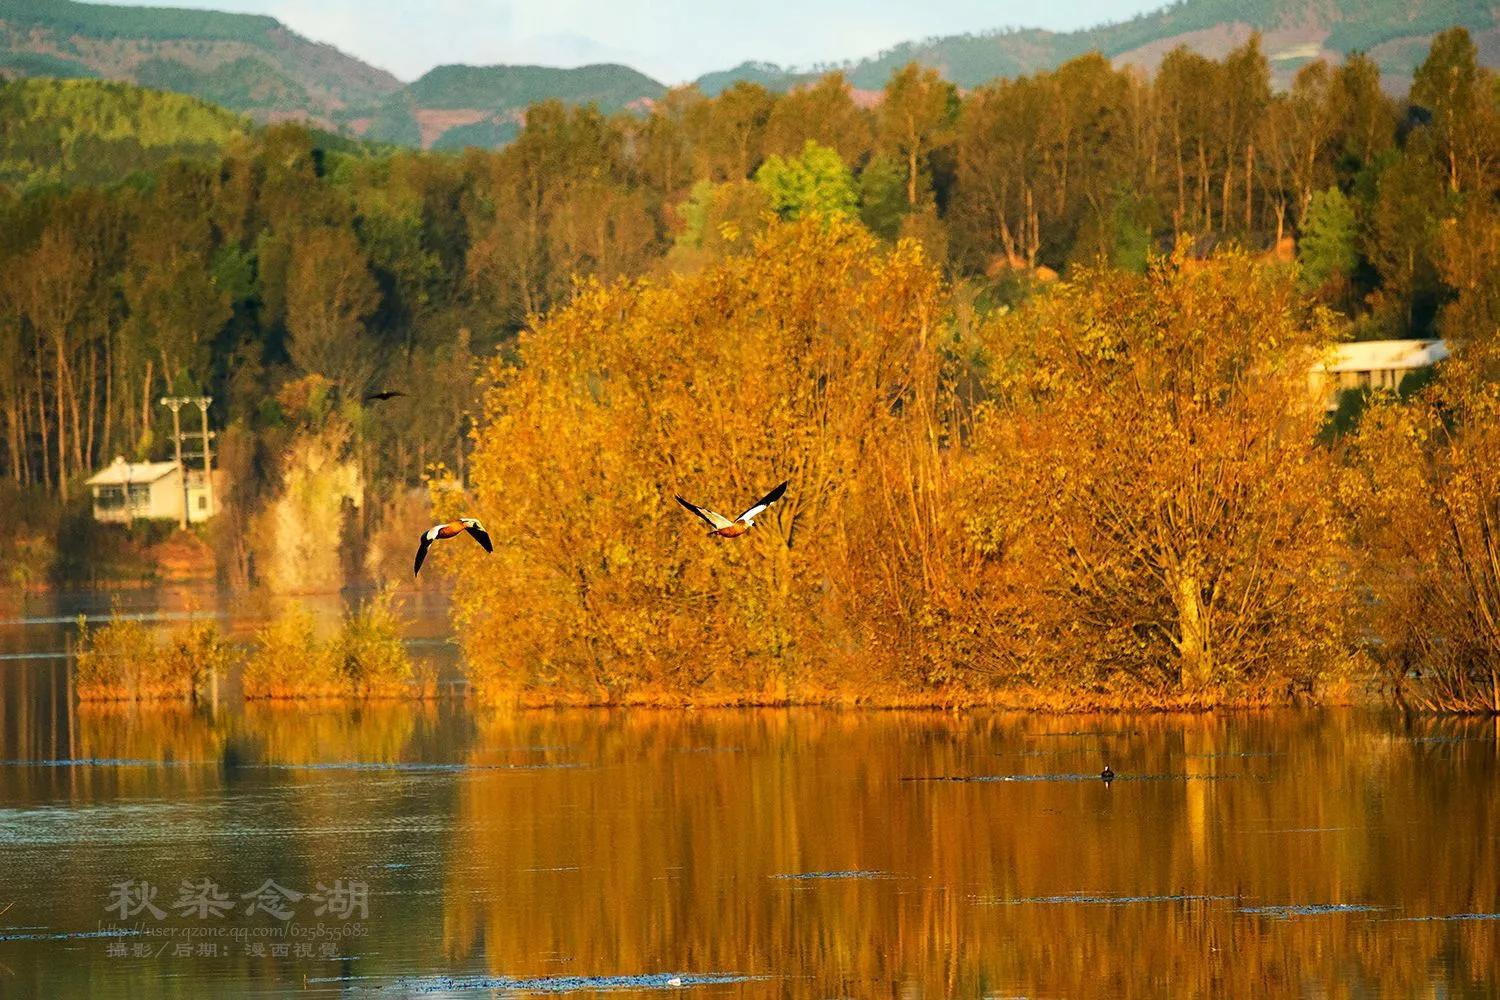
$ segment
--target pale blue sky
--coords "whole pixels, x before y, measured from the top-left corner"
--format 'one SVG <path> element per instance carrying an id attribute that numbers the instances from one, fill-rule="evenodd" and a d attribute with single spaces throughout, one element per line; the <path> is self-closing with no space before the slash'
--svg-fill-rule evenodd
<path id="1" fill-rule="evenodd" d="M 439 63 L 530 63 L 564 66 L 603 61 L 624 62 L 667 83 L 681 82 L 752 59 L 797 66 L 859 58 L 902 41 L 930 36 L 1017 26 L 1068 30 L 1126 18 L 1165 5 L 1165 0 L 1068 0 L 1041 5 L 1023 0 L 629 0 L 200 0 L 144 0 L 151 6 L 202 7 L 272 15 L 305 36 L 324 41 L 410 81 Z"/>

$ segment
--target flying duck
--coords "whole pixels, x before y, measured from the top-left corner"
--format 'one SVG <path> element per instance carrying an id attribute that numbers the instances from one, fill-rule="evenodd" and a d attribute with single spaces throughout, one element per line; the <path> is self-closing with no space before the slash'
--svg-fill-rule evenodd
<path id="1" fill-rule="evenodd" d="M 435 525 L 422 535 L 415 559 L 414 576 L 419 572 L 429 548 L 433 541 L 452 537 L 466 531 L 482 546 L 487 553 L 493 551 L 492 543 L 489 535 L 480 521 L 474 518 L 465 517 L 457 520 Z"/>
<path id="2" fill-rule="evenodd" d="M 679 495 L 675 497 L 678 502 L 710 526 L 709 535 L 725 538 L 735 538 L 749 531 L 753 524 L 753 520 L 781 498 L 790 481 L 784 481 L 736 518 L 731 520 L 709 509 L 697 506 Z"/>
<path id="3" fill-rule="evenodd" d="M 369 394 L 364 397 L 366 402 L 377 401 L 384 401 L 394 398 L 407 396 L 407 394 L 399 390 L 384 390 Z"/>

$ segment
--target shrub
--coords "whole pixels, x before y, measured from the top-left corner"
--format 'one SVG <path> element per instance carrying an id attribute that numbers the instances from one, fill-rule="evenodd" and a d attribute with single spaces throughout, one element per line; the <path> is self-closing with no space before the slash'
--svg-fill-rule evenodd
<path id="1" fill-rule="evenodd" d="M 236 661 L 235 651 L 212 621 L 195 620 L 167 634 L 165 644 L 159 633 L 140 621 L 122 616 L 117 609 L 106 624 L 92 630 L 83 616 L 79 618 L 75 681 L 79 699 L 86 701 L 130 701 L 195 699 L 212 673 L 226 673 Z"/>
<path id="2" fill-rule="evenodd" d="M 387 589 L 346 616 L 338 632 L 326 640 L 319 638 L 312 614 L 295 605 L 262 628 L 256 638 L 256 648 L 245 669 L 243 683 L 245 698 L 351 698 L 398 697 L 413 694 L 414 669 L 401 638 L 401 621 L 393 606 L 393 593 Z"/>
<path id="3" fill-rule="evenodd" d="M 339 671 L 336 651 L 332 645 L 319 640 L 313 615 L 302 607 L 293 605 L 266 625 L 257 633 L 254 650 L 243 673 L 243 690 L 246 698 L 338 697 L 346 693 Z"/>

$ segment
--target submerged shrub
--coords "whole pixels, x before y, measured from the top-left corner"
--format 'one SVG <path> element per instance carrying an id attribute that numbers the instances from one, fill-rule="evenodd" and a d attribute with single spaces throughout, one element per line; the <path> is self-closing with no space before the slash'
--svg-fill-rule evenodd
<path id="1" fill-rule="evenodd" d="M 116 611 L 104 625 L 91 629 L 85 617 L 79 616 L 75 680 L 78 697 L 84 701 L 195 699 L 212 673 L 226 673 L 237 660 L 235 651 L 212 620 L 195 620 L 166 634 L 164 643 L 160 634 L 141 621 L 125 618 Z"/>
<path id="2" fill-rule="evenodd" d="M 346 617 L 336 643 L 342 677 L 356 696 L 396 695 L 404 694 L 413 678 L 413 666 L 401 637 L 401 622 L 393 607 L 394 593 L 387 588 Z"/>
<path id="3" fill-rule="evenodd" d="M 339 698 L 396 697 L 411 693 L 415 671 L 401 638 L 401 620 L 393 608 L 394 594 L 385 590 L 344 617 L 339 630 L 327 639 L 320 639 L 312 613 L 295 604 L 261 629 L 256 638 L 256 647 L 242 678 L 246 698 Z"/>
<path id="4" fill-rule="evenodd" d="M 247 663 L 242 678 L 245 698 L 335 697 L 345 693 L 334 652 L 329 644 L 319 639 L 313 615 L 302 606 L 292 605 L 260 629 L 256 635 L 254 650 Z"/>

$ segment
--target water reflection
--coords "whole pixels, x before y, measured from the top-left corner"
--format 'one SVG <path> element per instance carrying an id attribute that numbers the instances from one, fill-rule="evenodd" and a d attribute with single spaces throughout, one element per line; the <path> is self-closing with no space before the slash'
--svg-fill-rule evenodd
<path id="1" fill-rule="evenodd" d="M 0 779 L 0 995 L 227 996 L 295 989 L 330 994 L 368 990 L 466 995 L 691 991 L 697 996 L 896 997 L 1249 995 L 1490 996 L 1500 985 L 1500 809 L 1493 794 L 1499 760 L 1494 724 L 1458 720 L 1403 724 L 1398 717 L 1352 712 L 1114 719 L 816 711 L 532 712 L 476 717 L 461 703 L 192 711 L 68 706 L 40 675 L 21 700 L 7 687 Z M 140 938 L 98 938 L 111 883 L 132 879 L 159 885 L 163 904 L 200 876 L 220 883 L 235 900 L 267 880 L 308 894 L 341 878 L 369 885 L 367 931 L 322 953 L 252 954 L 242 939 L 215 956 L 132 953 Z M 1107 756 L 1117 781 L 1044 779 L 1095 774 Z M 234 911 L 229 927 L 275 925 Z"/>

